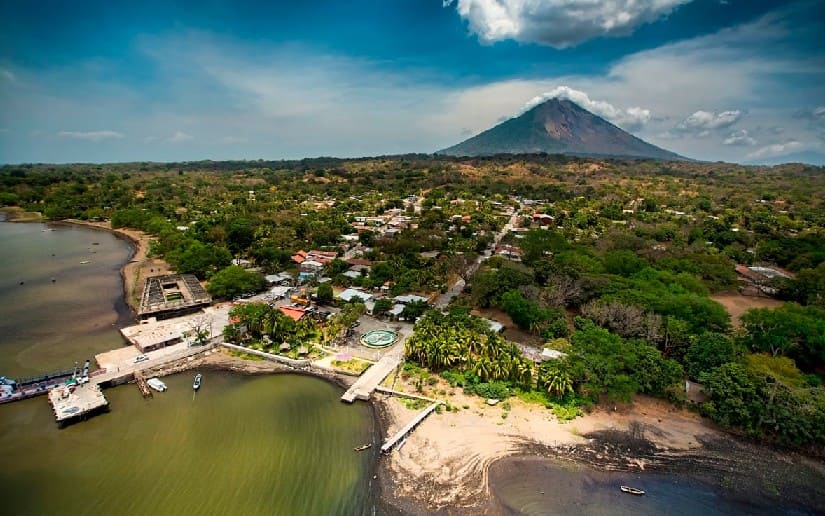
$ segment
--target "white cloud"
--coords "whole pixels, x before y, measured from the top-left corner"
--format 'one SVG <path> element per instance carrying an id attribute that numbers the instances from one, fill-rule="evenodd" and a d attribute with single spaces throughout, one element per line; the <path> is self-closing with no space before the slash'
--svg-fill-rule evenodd
<path id="1" fill-rule="evenodd" d="M 57 134 L 62 137 L 84 140 L 95 142 L 110 139 L 121 139 L 125 137 L 125 135 L 119 132 L 108 130 L 104 130 L 102 131 L 91 131 L 87 132 L 75 131 L 61 131 Z"/>
<path id="2" fill-rule="evenodd" d="M 752 159 L 777 156 L 788 153 L 789 151 L 798 150 L 804 146 L 801 142 L 795 140 L 791 140 L 786 142 L 767 145 L 760 148 L 755 151 L 748 154 L 747 156 Z"/>
<path id="3" fill-rule="evenodd" d="M 819 106 L 812 111 L 812 115 L 817 119 L 825 119 L 825 106 Z"/>
<path id="4" fill-rule="evenodd" d="M 719 113 L 700 110 L 695 112 L 686 118 L 676 126 L 676 131 L 699 132 L 699 136 L 709 134 L 707 131 L 727 128 L 737 122 L 742 117 L 742 112 L 738 110 L 734 110 L 724 111 Z"/>
<path id="5" fill-rule="evenodd" d="M 757 142 L 754 138 L 749 135 L 748 131 L 743 129 L 744 130 L 732 132 L 727 138 L 722 141 L 723 145 L 734 146 L 753 146 L 757 144 Z"/>
<path id="6" fill-rule="evenodd" d="M 547 100 L 554 98 L 567 99 L 577 104 L 581 107 L 612 122 L 629 130 L 637 130 L 651 120 L 651 111 L 640 107 L 632 107 L 625 109 L 618 108 L 605 101 L 593 100 L 584 92 L 565 86 L 558 86 L 551 91 L 544 93 L 533 98 L 524 106 L 516 116 L 520 115 Z"/>
<path id="7" fill-rule="evenodd" d="M 190 141 L 194 140 L 194 136 L 191 135 L 178 130 L 174 132 L 174 134 L 167 139 L 168 142 L 173 143 L 178 143 Z"/>
<path id="8" fill-rule="evenodd" d="M 693 0 L 613 0 L 609 1 L 587 0 L 458 0 L 442 2 L 445 6 L 455 3 L 457 11 L 462 18 L 468 21 L 470 30 L 486 43 L 510 39 L 522 42 L 538 43 L 559 48 L 572 46 L 596 37 L 627 35 L 640 25 L 654 21 L 668 14 L 675 8 Z"/>

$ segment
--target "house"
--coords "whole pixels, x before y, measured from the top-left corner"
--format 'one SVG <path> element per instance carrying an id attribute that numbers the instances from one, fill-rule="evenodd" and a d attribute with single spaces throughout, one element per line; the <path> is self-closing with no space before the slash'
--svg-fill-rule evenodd
<path id="1" fill-rule="evenodd" d="M 532 221 L 533 225 L 542 226 L 549 226 L 555 223 L 555 219 L 553 216 L 543 213 L 534 213 L 532 216 Z"/>
<path id="2" fill-rule="evenodd" d="M 342 275 L 349 278 L 354 279 L 360 278 L 362 276 L 360 272 L 358 271 L 353 270 L 349 270 L 343 273 L 342 274 Z"/>
<path id="3" fill-rule="evenodd" d="M 405 304 L 395 304 L 391 309 L 386 312 L 388 317 L 393 320 L 398 320 L 402 313 L 405 307 Z"/>
<path id="4" fill-rule="evenodd" d="M 232 265 L 239 266 L 243 268 L 251 268 L 253 264 L 252 263 L 251 261 L 246 259 L 237 258 L 232 260 Z"/>
<path id="5" fill-rule="evenodd" d="M 506 258 L 513 261 L 521 261 L 522 257 L 522 253 L 521 249 L 515 246 L 509 245 L 504 245 L 496 248 L 495 250 L 495 254 Z"/>
<path id="6" fill-rule="evenodd" d="M 354 300 L 359 300 L 363 302 L 372 300 L 373 296 L 370 294 L 360 290 L 352 288 L 349 288 L 335 295 L 338 298 L 345 302 L 350 302 Z"/>
<path id="7" fill-rule="evenodd" d="M 758 295 L 763 294 L 771 296 L 777 294 L 778 290 L 775 285 L 778 280 L 789 279 L 793 277 L 791 273 L 775 267 L 749 266 L 739 264 L 734 267 L 739 280 L 744 286 L 740 289 L 745 293 L 749 293 Z"/>
<path id="8" fill-rule="evenodd" d="M 329 263 L 335 259 L 337 255 L 337 252 L 327 251 L 312 250 L 308 252 L 301 250 L 291 257 L 292 260 L 302 266 L 307 261 L 311 261 L 319 263 L 322 265 Z"/>
<path id="9" fill-rule="evenodd" d="M 273 285 L 290 286 L 294 281 L 292 275 L 286 272 L 279 272 L 281 273 L 266 275 L 265 278 L 269 285 Z"/>
<path id="10" fill-rule="evenodd" d="M 277 285 L 272 287 L 264 297 L 265 299 L 270 300 L 277 300 L 287 298 L 292 291 L 294 287 Z"/>
<path id="11" fill-rule="evenodd" d="M 409 304 L 415 302 L 421 302 L 428 303 L 428 298 L 412 294 L 397 296 L 394 299 L 396 302 L 404 305 Z"/>
<path id="12" fill-rule="evenodd" d="M 279 309 L 283 314 L 297 322 L 303 318 L 307 313 L 305 309 L 301 307 L 291 306 L 280 306 Z"/>

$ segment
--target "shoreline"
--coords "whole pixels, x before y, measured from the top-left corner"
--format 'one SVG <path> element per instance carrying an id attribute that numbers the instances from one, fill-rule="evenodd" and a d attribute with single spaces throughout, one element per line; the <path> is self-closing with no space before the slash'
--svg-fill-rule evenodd
<path id="1" fill-rule="evenodd" d="M 497 514 L 502 511 L 489 470 L 497 461 L 548 460 L 555 464 L 574 463 L 599 471 L 645 471 L 682 476 L 707 483 L 730 496 L 765 499 L 765 490 L 776 495 L 768 499 L 815 507 L 825 507 L 825 465 L 811 465 L 807 457 L 747 443 L 717 429 L 696 415 L 657 400 L 642 398 L 633 406 L 614 412 L 597 410 L 567 423 L 558 422 L 545 407 L 510 398 L 511 408 L 504 413 L 503 407 L 488 407 L 482 398 L 467 396 L 440 380 L 428 395 L 447 401 L 458 410 L 430 415 L 410 436 L 403 450 L 377 456 L 371 473 L 378 476 L 372 495 L 381 513 L 396 514 Z M 132 255 L 120 266 L 124 300 L 135 315 L 141 295 L 134 296 L 147 272 L 162 274 L 169 264 L 148 257 L 151 236 L 136 230 L 110 228 L 109 224 L 75 220 L 56 221 L 33 220 L 37 222 L 77 225 L 108 232 L 131 243 Z M 158 371 L 159 377 L 200 367 L 249 374 L 308 374 L 345 388 L 355 379 L 313 367 L 305 372 L 267 361 L 246 360 L 221 351 L 171 365 Z M 377 394 L 369 401 L 378 443 L 412 418 L 413 413 L 396 398 Z M 766 473 L 784 468 L 781 478 L 772 478 Z M 796 478 L 795 471 L 802 469 L 811 478 Z M 408 382 L 402 389 L 414 393 L 416 388 Z"/>
<path id="2" fill-rule="evenodd" d="M 440 382 L 425 394 L 445 401 L 457 409 L 431 414 L 408 438 L 404 447 L 381 458 L 382 503 L 389 513 L 412 514 L 498 514 L 503 511 L 490 470 L 494 463 L 542 460 L 557 465 L 574 464 L 592 471 L 671 475 L 703 483 L 727 499 L 758 500 L 766 506 L 777 503 L 814 509 L 825 506 L 825 465 L 807 456 L 750 443 L 721 431 L 696 414 L 656 399 L 639 396 L 633 406 L 624 406 L 615 411 L 598 409 L 568 422 L 559 422 L 545 407 L 510 398 L 506 411 L 501 405 L 488 406 L 482 398 L 467 395 Z M 415 414 L 395 398 L 380 397 L 375 399 L 387 436 Z M 407 384 L 404 390 L 414 393 L 414 386 Z"/>

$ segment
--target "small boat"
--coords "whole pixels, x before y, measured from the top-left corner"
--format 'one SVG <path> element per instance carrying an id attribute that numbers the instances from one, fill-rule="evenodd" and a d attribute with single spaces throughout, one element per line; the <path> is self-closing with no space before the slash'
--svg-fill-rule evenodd
<path id="1" fill-rule="evenodd" d="M 195 375 L 193 385 L 193 389 L 197 391 L 200 387 L 201 386 L 202 374 L 199 373 Z"/>
<path id="2" fill-rule="evenodd" d="M 622 492 L 638 496 L 645 495 L 645 491 L 637 488 L 622 485 L 620 488 Z"/>
<path id="3" fill-rule="evenodd" d="M 163 392 L 167 390 L 166 384 L 157 377 L 154 377 L 147 380 L 147 385 L 153 389 L 159 392 Z"/>
<path id="4" fill-rule="evenodd" d="M 80 264 L 88 264 L 91 262 L 88 260 L 83 260 L 85 261 L 81 261 Z"/>
<path id="5" fill-rule="evenodd" d="M 363 451 L 369 449 L 372 445 L 372 443 L 368 443 L 361 446 L 356 447 L 355 446 L 354 451 Z"/>

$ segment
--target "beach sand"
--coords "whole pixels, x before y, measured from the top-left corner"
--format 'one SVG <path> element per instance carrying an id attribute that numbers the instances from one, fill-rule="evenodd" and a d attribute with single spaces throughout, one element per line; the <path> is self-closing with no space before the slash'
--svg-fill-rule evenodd
<path id="1" fill-rule="evenodd" d="M 456 410 L 434 413 L 413 431 L 402 448 L 392 452 L 386 460 L 389 476 L 385 490 L 400 498 L 410 500 L 431 510 L 479 507 L 489 502 L 487 470 L 494 461 L 507 456 L 554 449 L 563 453 L 590 442 L 586 435 L 607 431 L 626 433 L 630 428 L 640 432 L 660 450 L 675 453 L 696 451 L 701 447 L 700 440 L 719 434 L 696 414 L 676 408 L 662 401 L 640 396 L 632 406 L 617 407 L 613 410 L 598 410 L 568 422 L 561 422 L 544 406 L 509 398 L 509 411 L 501 404 L 489 406 L 483 398 L 463 394 L 461 388 L 452 388 L 441 379 L 438 384 L 427 389 L 424 395 L 444 400 Z M 398 398 L 386 397 L 379 402 L 386 421 L 387 436 L 391 435 L 417 414 Z M 644 459 L 628 457 L 627 467 L 643 470 L 647 464 Z M 401 390 L 413 393 L 416 389 L 409 383 L 402 382 Z M 442 390 L 447 395 L 437 395 Z"/>

